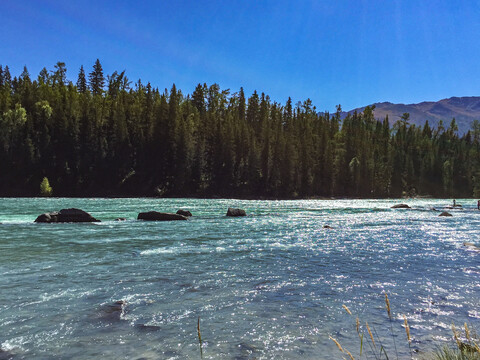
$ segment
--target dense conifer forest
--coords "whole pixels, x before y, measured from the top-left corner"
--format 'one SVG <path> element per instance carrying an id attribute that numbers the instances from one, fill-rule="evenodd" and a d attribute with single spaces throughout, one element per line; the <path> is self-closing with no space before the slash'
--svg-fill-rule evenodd
<path id="1" fill-rule="evenodd" d="M 12 77 L 7 66 L 0 66 L 0 196 L 38 196 L 46 178 L 54 196 L 175 196 L 265 198 L 330 197 L 390 197 L 424 195 L 440 197 L 480 197 L 480 123 L 475 121 L 471 131 L 459 137 L 454 118 L 432 129 L 427 122 L 422 128 L 409 124 L 407 113 L 390 127 L 388 119 L 375 120 L 372 107 L 340 119 L 340 105 L 334 114 L 319 112 L 309 99 L 294 104 L 290 98 L 283 105 L 271 100 L 268 95 L 255 92 L 247 97 L 241 87 L 238 92 L 222 89 L 217 85 L 199 84 L 189 96 L 174 86 L 163 91 L 141 82 L 131 83 L 124 71 L 105 76 L 98 59 L 89 73 L 81 66 L 76 82 L 67 80 L 65 63 L 58 62 L 50 72 L 45 67 L 35 79 L 26 69 L 18 76 Z"/>

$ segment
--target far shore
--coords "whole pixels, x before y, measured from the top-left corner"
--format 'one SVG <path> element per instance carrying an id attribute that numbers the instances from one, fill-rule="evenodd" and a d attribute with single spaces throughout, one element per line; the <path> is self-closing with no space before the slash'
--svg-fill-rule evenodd
<path id="1" fill-rule="evenodd" d="M 430 195 L 421 195 L 413 197 L 332 197 L 317 196 L 309 197 L 285 197 L 263 196 L 256 197 L 252 196 L 245 196 L 245 197 L 233 195 L 229 197 L 230 196 L 165 196 L 161 197 L 157 196 L 145 196 L 123 195 L 97 195 L 66 195 L 46 197 L 39 196 L 17 195 L 0 195 L 0 198 L 24 198 L 28 199 L 37 198 L 53 199 L 57 198 L 86 199 L 121 199 L 125 198 L 140 199 L 193 199 L 216 200 L 232 200 L 263 201 L 316 200 L 395 200 L 410 201 L 430 199 L 435 200 L 439 200 L 443 199 L 452 202 L 454 198 L 452 197 L 437 197 Z M 464 197 L 456 199 L 465 200 L 478 201 L 478 198 L 470 197 L 467 198 Z"/>

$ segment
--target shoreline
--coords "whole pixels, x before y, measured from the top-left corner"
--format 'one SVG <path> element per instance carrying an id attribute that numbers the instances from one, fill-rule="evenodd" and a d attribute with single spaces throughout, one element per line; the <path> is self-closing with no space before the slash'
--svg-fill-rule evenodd
<path id="1" fill-rule="evenodd" d="M 399 200 L 415 200 L 438 199 L 452 200 L 454 197 L 438 197 L 429 195 L 413 197 L 332 197 L 325 197 L 321 196 L 309 197 L 271 197 L 267 196 L 255 197 L 245 197 L 233 196 L 229 197 L 219 196 L 170 196 L 166 197 L 150 196 L 140 196 L 116 195 L 110 196 L 106 195 L 102 196 L 78 196 L 68 195 L 44 197 L 45 196 L 24 196 L 0 195 L 0 198 L 13 199 L 33 199 L 37 198 L 52 199 L 66 198 L 77 199 L 147 199 L 186 199 L 209 200 L 234 200 L 257 201 L 284 201 L 319 200 Z M 472 197 L 462 197 L 455 199 L 468 200 L 478 200 L 478 198 Z"/>

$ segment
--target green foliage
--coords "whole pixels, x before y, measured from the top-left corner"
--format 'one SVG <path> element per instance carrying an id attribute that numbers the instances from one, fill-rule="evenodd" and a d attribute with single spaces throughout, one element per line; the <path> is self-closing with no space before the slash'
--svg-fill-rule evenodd
<path id="1" fill-rule="evenodd" d="M 451 348 L 445 345 L 436 351 L 430 356 L 426 359 L 435 360 L 480 360 L 480 353 L 476 352 L 462 351 L 457 348 Z"/>
<path id="2" fill-rule="evenodd" d="M 221 89 L 219 85 L 198 84 L 191 95 L 186 95 L 173 85 L 170 90 L 161 91 L 138 80 L 133 88 L 124 71 L 105 76 L 99 59 L 87 77 L 82 65 L 75 85 L 66 78 L 66 65 L 59 61 L 51 72 L 43 68 L 36 80 L 32 81 L 26 67 L 19 77 L 12 78 L 7 66 L 0 66 L 0 195 L 37 195 L 39 186 L 35 181 L 47 173 L 55 177 L 55 192 L 59 195 L 79 196 L 120 195 L 153 195 L 160 193 L 164 196 L 296 197 L 335 196 L 382 197 L 410 194 L 460 197 L 480 194 L 480 122 L 475 122 L 471 132 L 463 136 L 458 135 L 455 120 L 445 129 L 442 121 L 435 130 L 427 124 L 422 128 L 410 125 L 407 112 L 391 129 L 388 118 L 379 120 L 374 118 L 374 107 L 368 107 L 361 113 L 350 114 L 341 120 L 341 107 L 333 114 L 318 112 L 310 99 L 294 104 L 290 98 L 284 105 L 272 101 L 268 95 L 255 92 L 248 98 L 242 89 L 237 93 Z"/>
<path id="3" fill-rule="evenodd" d="M 48 197 L 52 196 L 53 192 L 53 190 L 51 186 L 47 177 L 44 177 L 40 185 L 40 195 L 44 197 Z"/>

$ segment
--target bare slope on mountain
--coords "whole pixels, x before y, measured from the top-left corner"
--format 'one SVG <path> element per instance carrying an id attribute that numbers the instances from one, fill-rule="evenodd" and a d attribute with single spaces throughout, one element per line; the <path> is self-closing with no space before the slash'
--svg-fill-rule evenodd
<path id="1" fill-rule="evenodd" d="M 406 112 L 410 114 L 410 123 L 423 126 L 427 119 L 430 125 L 437 126 L 440 120 L 443 120 L 444 126 L 448 126 L 454 117 L 459 127 L 459 135 L 467 132 L 471 127 L 473 120 L 480 120 L 480 97 L 453 97 L 448 99 L 444 99 L 436 102 L 423 102 L 416 104 L 396 104 L 388 102 L 375 103 L 375 117 L 381 119 L 388 115 L 391 126 Z M 348 113 L 359 112 L 363 111 L 365 107 L 350 110 Z"/>

